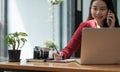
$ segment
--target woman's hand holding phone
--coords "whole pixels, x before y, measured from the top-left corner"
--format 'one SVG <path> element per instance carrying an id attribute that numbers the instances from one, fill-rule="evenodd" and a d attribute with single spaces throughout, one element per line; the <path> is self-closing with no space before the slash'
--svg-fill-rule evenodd
<path id="1" fill-rule="evenodd" d="M 115 17 L 114 13 L 110 10 L 108 10 L 107 21 L 108 26 L 110 27 L 114 27 L 115 25 Z"/>

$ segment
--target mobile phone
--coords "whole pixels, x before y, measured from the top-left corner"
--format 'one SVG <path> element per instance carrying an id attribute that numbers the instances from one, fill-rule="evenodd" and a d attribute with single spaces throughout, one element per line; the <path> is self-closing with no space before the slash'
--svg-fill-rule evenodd
<path id="1" fill-rule="evenodd" d="M 111 24 L 111 20 L 107 18 L 107 25 L 109 26 Z M 111 10 L 108 10 L 108 13 L 111 13 Z"/>

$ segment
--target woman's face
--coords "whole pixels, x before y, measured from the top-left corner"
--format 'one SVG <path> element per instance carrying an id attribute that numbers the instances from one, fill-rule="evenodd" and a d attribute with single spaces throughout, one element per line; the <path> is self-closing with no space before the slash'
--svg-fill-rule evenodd
<path id="1" fill-rule="evenodd" d="M 108 8 L 107 7 L 106 3 L 104 1 L 100 0 L 97 0 L 93 2 L 91 6 L 91 14 L 94 19 L 96 19 L 96 21 L 101 22 L 105 19 L 106 19 L 107 15 Z"/>

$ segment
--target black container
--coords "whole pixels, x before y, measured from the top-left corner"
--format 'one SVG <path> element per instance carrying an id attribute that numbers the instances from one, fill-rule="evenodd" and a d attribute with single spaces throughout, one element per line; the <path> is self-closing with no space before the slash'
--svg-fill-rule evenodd
<path id="1" fill-rule="evenodd" d="M 8 50 L 9 58 L 9 62 L 20 62 L 20 56 L 21 50 Z"/>
<path id="2" fill-rule="evenodd" d="M 40 54 L 40 50 L 39 52 L 40 47 L 36 46 L 35 46 L 33 55 L 34 57 L 32 58 L 36 59 L 40 59 L 40 56 L 39 58 Z"/>
<path id="3" fill-rule="evenodd" d="M 45 49 L 38 46 L 35 46 L 34 51 L 33 55 L 34 54 L 33 56 L 35 56 L 32 58 L 37 59 L 45 59 L 49 58 L 49 50 L 43 50 Z"/>
<path id="4" fill-rule="evenodd" d="M 49 57 L 49 51 L 44 51 L 43 58 L 44 59 L 50 58 Z"/>

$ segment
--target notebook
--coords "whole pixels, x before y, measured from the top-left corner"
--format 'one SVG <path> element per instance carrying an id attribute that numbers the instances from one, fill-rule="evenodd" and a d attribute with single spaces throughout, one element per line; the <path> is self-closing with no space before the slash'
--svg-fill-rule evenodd
<path id="1" fill-rule="evenodd" d="M 98 29 L 90 28 L 84 28 L 82 32 L 81 51 L 80 65 L 81 64 L 120 64 L 120 28 L 102 28 Z"/>
<path id="2" fill-rule="evenodd" d="M 69 59 L 59 60 L 55 60 L 51 58 L 52 59 L 26 59 L 27 62 L 53 62 L 66 63 L 76 61 L 76 59 Z"/>

